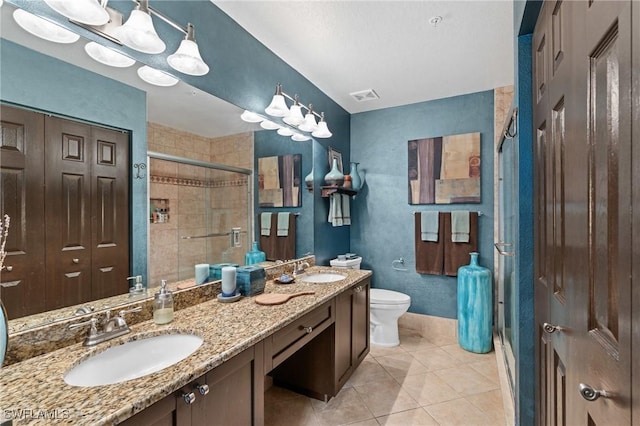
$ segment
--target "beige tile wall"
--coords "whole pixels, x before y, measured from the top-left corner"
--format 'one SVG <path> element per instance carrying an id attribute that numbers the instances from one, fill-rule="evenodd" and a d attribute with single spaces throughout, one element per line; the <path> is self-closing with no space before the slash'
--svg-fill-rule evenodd
<path id="1" fill-rule="evenodd" d="M 149 268 L 150 286 L 158 285 L 161 278 L 171 281 L 194 277 L 194 264 L 229 262 L 244 264 L 244 255 L 249 249 L 248 239 L 252 231 L 246 229 L 249 222 L 248 192 L 247 179 L 245 175 L 213 170 L 161 160 L 151 159 L 149 167 L 150 175 L 196 180 L 204 182 L 215 182 L 210 188 L 151 182 L 149 192 L 150 198 L 169 199 L 170 219 L 168 223 L 150 224 Z M 153 123 L 148 123 L 148 150 L 197 160 L 222 164 L 253 170 L 253 133 L 246 133 L 216 138 L 208 138 Z M 224 237 L 193 239 L 183 239 L 179 237 L 229 232 L 232 227 L 241 227 L 246 233 L 241 236 L 242 247 L 230 248 L 230 238 Z M 217 254 L 208 258 L 207 253 Z"/>

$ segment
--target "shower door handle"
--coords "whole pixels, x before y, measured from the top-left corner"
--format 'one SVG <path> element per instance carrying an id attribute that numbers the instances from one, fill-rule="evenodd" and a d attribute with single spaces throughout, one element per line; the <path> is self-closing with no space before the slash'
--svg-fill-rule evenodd
<path id="1" fill-rule="evenodd" d="M 500 242 L 496 242 L 498 243 L 494 243 L 494 245 L 499 254 L 503 256 L 511 257 L 515 256 L 515 252 L 510 252 L 502 250 L 502 248 L 507 247 L 511 247 L 514 245 L 510 243 Z"/>

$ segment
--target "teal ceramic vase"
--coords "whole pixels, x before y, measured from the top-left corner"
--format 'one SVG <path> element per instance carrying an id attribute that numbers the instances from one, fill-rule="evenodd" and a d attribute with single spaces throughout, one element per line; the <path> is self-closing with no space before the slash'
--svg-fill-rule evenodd
<path id="1" fill-rule="evenodd" d="M 358 171 L 358 164 L 360 163 L 355 162 L 351 162 L 351 169 L 349 174 L 351 177 L 352 185 L 351 183 L 351 188 L 356 191 L 358 191 L 361 187 L 362 183 L 361 178 Z"/>
<path id="2" fill-rule="evenodd" d="M 266 256 L 264 252 L 259 250 L 258 242 L 254 241 L 252 245 L 251 251 L 247 252 L 245 258 L 245 264 L 250 265 L 266 261 Z"/>
<path id="3" fill-rule="evenodd" d="M 344 182 L 344 175 L 338 168 L 337 159 L 333 159 L 332 169 L 325 175 L 324 179 L 327 185 L 332 186 L 341 186 Z"/>
<path id="4" fill-rule="evenodd" d="M 460 267 L 458 271 L 457 283 L 458 303 L 458 343 L 465 350 L 476 353 L 486 353 L 491 351 L 492 345 L 492 294 L 491 273 L 489 269 L 478 265 L 478 253 L 471 253 L 471 261 L 469 265 Z"/>
<path id="5" fill-rule="evenodd" d="M 309 191 L 313 191 L 314 177 L 314 170 L 312 166 L 312 169 L 309 174 L 304 178 L 306 186 Z"/>

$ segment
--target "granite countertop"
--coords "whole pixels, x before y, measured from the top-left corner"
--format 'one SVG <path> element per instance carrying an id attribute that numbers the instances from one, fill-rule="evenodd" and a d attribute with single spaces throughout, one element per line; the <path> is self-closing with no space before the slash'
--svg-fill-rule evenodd
<path id="1" fill-rule="evenodd" d="M 214 299 L 176 312 L 173 323 L 160 326 L 148 321 L 131 326 L 131 333 L 90 348 L 77 344 L 20 362 L 0 369 L 0 419 L 13 419 L 14 424 L 53 424 L 97 425 L 118 423 L 149 406 L 275 332 L 370 275 L 372 271 L 360 270 L 340 270 L 317 266 L 309 268 L 309 273 L 327 270 L 344 274 L 348 278 L 334 283 L 314 284 L 297 282 L 281 286 L 268 280 L 264 293 L 292 293 L 311 290 L 316 294 L 293 298 L 283 305 L 265 306 L 256 304 L 253 297 L 244 297 L 233 303 L 221 303 Z M 63 380 L 64 373 L 79 363 L 82 359 L 124 342 L 146 336 L 185 331 L 203 337 L 204 341 L 201 347 L 184 360 L 158 372 L 136 379 L 117 384 L 85 388 L 69 386 Z"/>

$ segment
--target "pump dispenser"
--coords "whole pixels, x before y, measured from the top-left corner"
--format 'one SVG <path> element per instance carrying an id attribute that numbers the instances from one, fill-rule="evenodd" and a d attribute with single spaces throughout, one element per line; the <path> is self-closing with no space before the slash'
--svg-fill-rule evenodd
<path id="1" fill-rule="evenodd" d="M 154 296 L 153 315 L 154 323 L 160 325 L 170 323 L 173 319 L 174 315 L 173 304 L 173 293 L 166 288 L 167 284 L 167 280 L 161 280 L 161 288 Z"/>
<path id="2" fill-rule="evenodd" d="M 136 276 L 128 277 L 127 280 L 134 280 L 134 284 L 129 288 L 129 297 L 132 298 L 138 296 L 144 296 L 147 294 L 147 290 L 143 284 L 141 274 Z"/>

